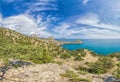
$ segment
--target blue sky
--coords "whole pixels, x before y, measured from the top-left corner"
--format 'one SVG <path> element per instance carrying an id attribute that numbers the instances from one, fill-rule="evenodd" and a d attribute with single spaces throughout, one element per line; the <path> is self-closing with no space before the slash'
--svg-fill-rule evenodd
<path id="1" fill-rule="evenodd" d="M 17 31 L 26 35 L 36 34 L 40 37 L 46 37 L 53 36 L 56 38 L 75 38 L 79 39 L 81 38 L 100 39 L 116 39 L 120 38 L 120 0 L 0 0 L 0 25 L 6 28 L 9 28 Z"/>

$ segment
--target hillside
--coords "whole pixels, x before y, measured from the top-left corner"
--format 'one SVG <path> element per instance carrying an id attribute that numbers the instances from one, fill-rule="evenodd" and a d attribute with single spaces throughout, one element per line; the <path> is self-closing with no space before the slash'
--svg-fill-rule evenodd
<path id="1" fill-rule="evenodd" d="M 74 51 L 69 51 L 64 49 L 59 46 L 54 42 L 48 39 L 37 38 L 33 37 L 29 37 L 21 34 L 9 29 L 7 29 L 0 27 L 0 74 L 3 74 L 1 75 L 0 76 L 0 81 L 7 82 L 101 82 L 110 76 L 115 76 L 117 81 L 118 78 L 120 78 L 120 62 L 119 57 L 120 59 L 120 54 L 118 53 L 113 54 L 109 56 L 102 56 L 98 55 L 91 51 L 84 49 L 82 49 Z M 6 67 L 8 67 L 7 68 L 3 68 Z M 8 68 L 9 66 L 9 69 L 6 69 Z"/>
<path id="2" fill-rule="evenodd" d="M 4 59 L 4 60 L 8 60 L 10 58 L 15 59 L 19 59 L 31 61 L 35 63 L 46 63 L 54 61 L 53 58 L 54 57 L 58 56 L 55 54 L 64 54 L 65 52 L 66 51 L 62 49 L 58 46 L 57 46 L 54 44 L 46 40 L 42 39 L 36 38 L 25 36 L 12 30 L 3 28 L 0 28 L 0 48 L 1 52 L 0 53 L 0 57 Z M 49 53 L 50 52 L 52 53 Z"/>

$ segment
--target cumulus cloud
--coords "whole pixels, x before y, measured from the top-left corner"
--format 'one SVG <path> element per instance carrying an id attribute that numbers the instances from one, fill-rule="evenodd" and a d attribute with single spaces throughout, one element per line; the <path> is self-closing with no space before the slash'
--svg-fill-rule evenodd
<path id="1" fill-rule="evenodd" d="M 20 15 L 7 17 L 7 18 L 2 19 L 2 23 L 4 27 L 12 29 L 24 34 L 29 35 L 34 32 L 35 33 L 40 37 L 48 37 L 52 35 L 48 32 L 46 30 L 47 26 L 46 28 L 46 24 L 40 25 L 42 26 L 38 25 L 37 19 L 36 21 L 33 17 L 32 17 L 28 15 L 22 14 Z"/>

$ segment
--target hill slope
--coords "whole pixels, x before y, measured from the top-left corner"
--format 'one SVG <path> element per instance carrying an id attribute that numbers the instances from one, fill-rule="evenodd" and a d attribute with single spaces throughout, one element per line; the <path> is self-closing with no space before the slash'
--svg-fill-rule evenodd
<path id="1" fill-rule="evenodd" d="M 64 54 L 65 53 L 65 49 L 64 51 L 61 47 L 54 45 L 56 44 L 51 43 L 48 41 L 44 39 L 35 38 L 31 37 L 25 36 L 12 30 L 3 28 L 0 28 L 0 50 L 1 50 L 0 54 L 0 58 L 4 59 L 5 61 L 11 58 L 14 59 L 19 59 L 24 60 L 31 61 L 35 63 L 48 63 L 54 61 L 53 58 L 54 57 L 55 57 L 60 54 Z"/>

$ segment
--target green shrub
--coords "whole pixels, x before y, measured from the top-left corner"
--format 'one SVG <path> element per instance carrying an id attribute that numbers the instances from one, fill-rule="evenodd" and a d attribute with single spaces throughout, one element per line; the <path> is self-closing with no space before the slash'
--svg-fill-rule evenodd
<path id="1" fill-rule="evenodd" d="M 113 53 L 108 56 L 112 58 L 114 57 L 118 59 L 119 61 L 120 59 L 120 53 Z"/>
<path id="2" fill-rule="evenodd" d="M 78 75 L 72 71 L 68 70 L 67 70 L 65 74 L 61 74 L 61 76 L 69 78 L 74 78 L 78 77 Z"/>
<path id="3" fill-rule="evenodd" d="M 84 59 L 80 56 L 82 55 L 77 55 L 74 60 L 80 61 Z"/>
<path id="4" fill-rule="evenodd" d="M 60 58 L 65 59 L 70 58 L 72 56 L 68 53 L 60 55 Z"/>
<path id="5" fill-rule="evenodd" d="M 77 74 L 72 71 L 68 70 L 67 70 L 65 74 L 61 74 L 61 76 L 69 78 L 69 81 L 72 82 L 82 82 L 80 81 L 86 82 L 90 82 L 90 80 L 82 78 L 79 78 Z"/>
<path id="6" fill-rule="evenodd" d="M 118 78 L 120 78 L 120 63 L 118 63 L 117 66 L 118 67 L 117 70 L 113 73 L 115 77 L 116 76 Z"/>
<path id="7" fill-rule="evenodd" d="M 80 78 L 73 78 L 75 79 L 71 79 L 68 81 L 75 82 L 92 82 L 88 79 Z"/>
<path id="8" fill-rule="evenodd" d="M 77 68 L 75 69 L 79 71 L 79 73 L 83 73 L 82 74 L 88 73 L 89 69 L 85 67 L 81 66 L 80 66 Z"/>
<path id="9" fill-rule="evenodd" d="M 101 73 L 105 73 L 114 66 L 113 64 L 113 60 L 112 62 L 111 58 L 106 57 L 102 57 L 100 58 L 96 61 L 96 62 L 91 64 L 89 70 L 90 73 L 101 74 Z"/>

